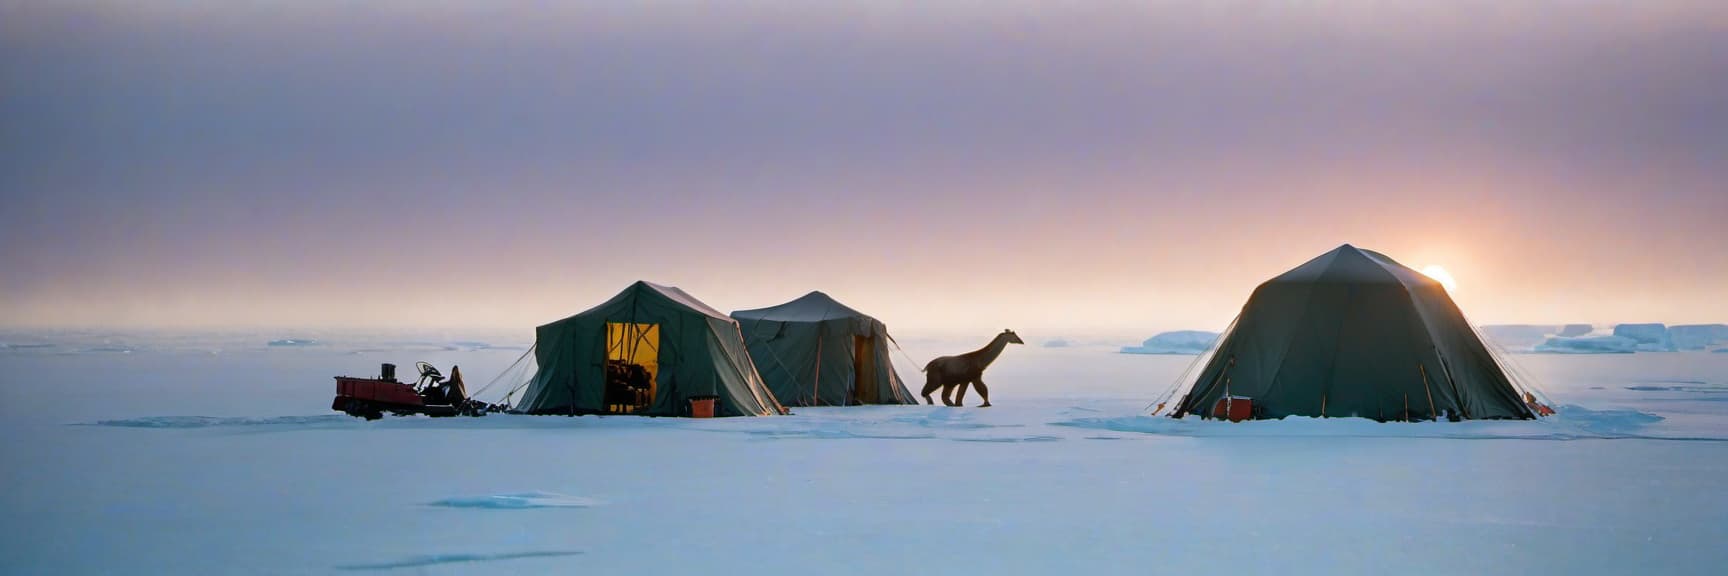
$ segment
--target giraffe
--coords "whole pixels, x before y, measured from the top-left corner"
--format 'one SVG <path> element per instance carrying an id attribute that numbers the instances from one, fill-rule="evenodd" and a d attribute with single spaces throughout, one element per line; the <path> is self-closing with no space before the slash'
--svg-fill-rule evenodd
<path id="1" fill-rule="evenodd" d="M 983 400 L 979 407 L 989 407 L 988 389 L 982 380 L 982 373 L 1003 351 L 1008 344 L 1025 344 L 1013 330 L 1004 330 L 982 349 L 954 356 L 946 356 L 933 359 L 922 369 L 926 374 L 926 384 L 921 393 L 927 404 L 933 404 L 931 394 L 941 387 L 944 404 L 948 406 L 961 406 L 968 386 L 975 386 Z M 950 393 L 958 386 L 958 393 L 950 401 Z"/>

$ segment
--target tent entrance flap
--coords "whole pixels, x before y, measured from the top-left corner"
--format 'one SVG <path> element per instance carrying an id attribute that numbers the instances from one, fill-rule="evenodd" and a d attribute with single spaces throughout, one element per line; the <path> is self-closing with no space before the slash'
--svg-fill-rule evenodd
<path id="1" fill-rule="evenodd" d="M 879 402 L 878 394 L 875 349 L 875 338 L 867 336 L 854 336 L 853 372 L 854 377 L 852 398 L 855 404 L 875 404 Z"/>
<path id="2" fill-rule="evenodd" d="M 608 413 L 629 414 L 647 409 L 655 399 L 659 368 L 660 324 L 607 322 L 605 326 L 606 334 L 606 383 L 604 391 L 604 411 Z"/>

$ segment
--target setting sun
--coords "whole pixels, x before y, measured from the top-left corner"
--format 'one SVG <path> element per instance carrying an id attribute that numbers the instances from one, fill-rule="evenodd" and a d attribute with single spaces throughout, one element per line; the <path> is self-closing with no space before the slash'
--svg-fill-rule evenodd
<path id="1" fill-rule="evenodd" d="M 1454 292 L 1457 286 L 1456 282 L 1452 275 L 1443 267 L 1438 265 L 1429 265 L 1420 270 L 1421 273 L 1437 281 L 1445 288 L 1447 292 Z"/>

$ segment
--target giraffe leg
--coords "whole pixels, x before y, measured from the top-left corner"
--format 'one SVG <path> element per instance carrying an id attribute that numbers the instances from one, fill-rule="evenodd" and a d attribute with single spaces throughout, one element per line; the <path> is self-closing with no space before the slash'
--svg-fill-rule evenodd
<path id="1" fill-rule="evenodd" d="M 956 389 L 954 398 L 952 402 L 947 405 L 952 406 L 962 406 L 964 397 L 966 394 L 970 382 L 966 381 L 963 381 L 955 385 Z M 947 396 L 945 392 L 944 397 L 946 401 Z"/>
<path id="2" fill-rule="evenodd" d="M 944 388 L 944 399 L 946 405 L 946 388 L 932 375 L 927 375 L 927 381 L 921 392 L 926 404 L 933 404 L 931 394 L 939 388 Z"/>
<path id="3" fill-rule="evenodd" d="M 990 407 L 991 405 L 988 396 L 988 389 L 981 378 L 973 381 L 973 384 L 984 401 L 978 407 Z"/>

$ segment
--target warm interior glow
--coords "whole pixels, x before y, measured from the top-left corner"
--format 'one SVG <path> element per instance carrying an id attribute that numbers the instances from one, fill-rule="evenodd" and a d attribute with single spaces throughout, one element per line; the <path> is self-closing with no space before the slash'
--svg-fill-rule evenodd
<path id="1" fill-rule="evenodd" d="M 1438 265 L 1430 265 L 1419 270 L 1421 273 L 1430 277 L 1437 281 L 1449 292 L 1454 292 L 1457 286 L 1456 282 L 1452 275 L 1443 267 Z"/>

